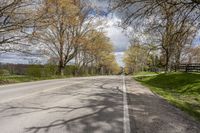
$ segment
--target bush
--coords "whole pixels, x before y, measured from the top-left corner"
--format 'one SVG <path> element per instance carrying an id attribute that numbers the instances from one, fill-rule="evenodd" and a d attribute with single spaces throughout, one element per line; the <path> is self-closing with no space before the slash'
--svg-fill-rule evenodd
<path id="1" fill-rule="evenodd" d="M 75 73 L 77 69 L 77 67 L 73 65 L 67 65 L 65 68 L 65 72 L 64 72 L 66 76 L 70 76 L 75 75 Z"/>
<path id="2" fill-rule="evenodd" d="M 6 69 L 0 69 L 0 76 L 6 76 L 10 75 L 10 72 Z"/>
<path id="3" fill-rule="evenodd" d="M 48 64 L 44 66 L 42 75 L 46 77 L 48 77 L 56 75 L 57 70 L 57 66 L 55 65 Z"/>
<path id="4" fill-rule="evenodd" d="M 27 69 L 27 75 L 31 76 L 32 77 L 42 77 L 42 70 L 41 66 L 37 65 L 30 65 Z"/>

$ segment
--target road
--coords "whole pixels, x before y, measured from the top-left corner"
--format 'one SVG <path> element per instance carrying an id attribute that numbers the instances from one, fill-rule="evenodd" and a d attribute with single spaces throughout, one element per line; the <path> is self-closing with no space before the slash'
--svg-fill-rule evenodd
<path id="1" fill-rule="evenodd" d="M 124 81 L 122 76 L 100 76 L 96 77 L 74 78 L 65 79 L 41 81 L 0 86 L 0 133 L 124 133 L 200 133 L 200 128 L 199 123 L 195 121 L 189 116 L 152 93 L 146 88 L 134 81 L 128 76 Z M 122 93 L 126 91 L 127 89 L 127 93 Z"/>

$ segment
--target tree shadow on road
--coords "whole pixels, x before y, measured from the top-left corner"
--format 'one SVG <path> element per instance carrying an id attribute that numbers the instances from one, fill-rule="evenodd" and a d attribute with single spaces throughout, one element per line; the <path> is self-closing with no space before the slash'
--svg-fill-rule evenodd
<path id="1" fill-rule="evenodd" d="M 34 126 L 27 127 L 24 132 L 31 133 L 41 133 L 62 132 L 85 133 L 93 133 L 98 132 L 111 133 L 119 133 L 123 132 L 123 101 L 122 92 L 120 91 L 118 86 L 114 87 L 111 87 L 108 85 L 110 81 L 106 81 L 108 83 L 99 85 L 98 89 L 100 90 L 90 94 L 74 93 L 75 96 L 82 95 L 86 95 L 83 97 L 88 98 L 83 101 L 86 104 L 79 106 L 68 106 L 70 105 L 62 106 L 55 106 L 47 107 L 38 105 L 32 106 L 24 106 L 26 105 L 19 106 L 15 106 L 9 105 L 5 108 L 0 110 L 0 113 L 11 112 L 4 117 L 14 117 L 26 115 L 33 115 L 39 113 L 45 113 L 51 116 L 55 116 L 56 117 L 46 118 L 49 121 L 44 123 L 41 122 Z M 57 92 L 51 94 L 57 96 L 65 94 Z M 18 112 L 14 110 L 20 111 Z M 56 116 L 59 115 L 59 117 Z"/>

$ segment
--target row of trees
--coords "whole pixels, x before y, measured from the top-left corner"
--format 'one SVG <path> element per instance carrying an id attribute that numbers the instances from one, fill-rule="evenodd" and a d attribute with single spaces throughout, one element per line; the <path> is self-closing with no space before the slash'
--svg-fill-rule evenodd
<path id="1" fill-rule="evenodd" d="M 101 20 L 95 19 L 98 14 L 90 13 L 94 9 L 90 3 L 83 0 L 15 0 L 2 0 L 0 3 L 0 48 L 1 52 L 21 52 L 31 54 L 39 54 L 44 56 L 58 65 L 58 74 L 63 75 L 66 66 L 69 62 L 73 62 L 78 68 L 77 75 L 82 71 L 88 71 L 88 68 L 94 69 L 95 73 L 100 72 L 103 74 L 106 73 L 115 73 L 119 71 L 119 67 L 116 62 L 113 53 L 113 48 L 111 43 L 103 31 L 99 28 L 101 24 Z"/>
<path id="2" fill-rule="evenodd" d="M 147 69 L 146 67 L 148 64 L 149 63 L 148 48 L 144 46 L 139 44 L 140 43 L 133 43 L 128 49 L 125 53 L 124 58 L 124 62 L 126 67 L 125 72 L 129 74 L 132 73 L 140 71 L 143 71 Z"/>
<path id="3" fill-rule="evenodd" d="M 200 9 L 200 0 L 164 0 L 166 1 L 160 0 L 116 0 L 118 1 L 113 1 L 113 5 L 114 9 L 120 10 L 119 16 L 123 18 L 123 26 L 129 29 L 134 33 L 133 38 L 139 40 L 141 45 L 150 45 L 150 51 L 153 44 L 157 49 L 157 55 L 160 59 L 160 61 L 165 68 L 165 71 L 172 71 L 172 67 L 173 68 L 177 69 L 181 62 L 185 49 L 188 49 L 188 47 L 191 47 L 193 41 L 199 29 Z"/>

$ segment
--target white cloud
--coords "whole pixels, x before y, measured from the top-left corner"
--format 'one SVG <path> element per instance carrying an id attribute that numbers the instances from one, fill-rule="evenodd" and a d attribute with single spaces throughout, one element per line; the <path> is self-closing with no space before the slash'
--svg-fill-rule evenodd
<path id="1" fill-rule="evenodd" d="M 8 54 L 1 54 L 0 57 L 1 63 L 7 63 L 22 64 L 27 64 L 36 62 L 39 63 L 43 64 L 41 63 L 46 63 L 47 61 L 45 58 L 33 56 L 29 56 L 18 54 L 6 53 Z"/>
<path id="2" fill-rule="evenodd" d="M 107 23 L 104 27 L 103 27 L 106 32 L 106 34 L 110 39 L 112 43 L 114 46 L 115 50 L 115 54 L 117 63 L 121 66 L 124 66 L 123 60 L 124 52 L 128 47 L 129 45 L 129 39 L 123 31 L 123 29 L 117 25 L 122 21 L 120 19 L 115 16 L 113 16 L 109 15 L 108 17 L 104 19 Z"/>
<path id="3" fill-rule="evenodd" d="M 123 56 L 124 58 L 124 52 L 115 52 L 116 60 L 117 62 L 120 66 L 124 67 Z"/>
<path id="4" fill-rule="evenodd" d="M 116 52 L 121 52 L 126 50 L 129 44 L 129 39 L 125 34 L 123 31 L 123 29 L 118 26 L 116 26 L 120 23 L 120 19 L 116 18 L 118 17 L 113 16 L 109 16 L 108 18 L 107 16 L 107 26 L 105 28 L 106 33 L 107 31 L 107 35 L 110 39 L 114 46 Z"/>

